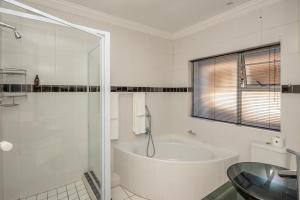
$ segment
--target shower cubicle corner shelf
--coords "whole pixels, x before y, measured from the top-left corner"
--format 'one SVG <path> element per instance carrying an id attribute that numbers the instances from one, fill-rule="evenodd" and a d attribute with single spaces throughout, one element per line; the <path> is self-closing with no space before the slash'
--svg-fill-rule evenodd
<path id="1" fill-rule="evenodd" d="M 27 93 L 26 88 L 23 92 L 23 87 L 21 87 L 26 85 L 27 73 L 28 72 L 24 69 L 10 68 L 0 68 L 0 94 L 0 106 L 9 107 L 18 105 L 19 104 L 15 103 L 15 98 L 22 97 L 26 97 Z M 15 80 L 19 81 L 17 85 L 21 85 L 21 86 L 20 90 L 16 91 L 11 91 L 11 87 L 14 83 L 13 84 L 9 81 L 11 77 L 14 77 L 14 81 Z M 3 103 L 4 98 L 5 99 L 12 99 L 12 103 Z M 6 87 L 6 89 L 3 88 Z"/>

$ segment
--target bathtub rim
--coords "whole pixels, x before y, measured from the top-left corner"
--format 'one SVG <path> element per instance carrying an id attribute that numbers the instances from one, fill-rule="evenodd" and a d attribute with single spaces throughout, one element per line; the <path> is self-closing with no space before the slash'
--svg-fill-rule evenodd
<path id="1" fill-rule="evenodd" d="M 202 141 L 195 141 L 190 138 L 186 136 L 176 135 L 174 134 L 170 135 L 172 134 L 168 135 L 158 136 L 154 137 L 154 141 L 155 143 L 155 138 L 157 139 L 161 139 L 160 143 L 171 143 L 178 144 L 178 142 L 166 142 L 163 140 L 168 139 L 179 140 L 179 143 L 188 144 L 197 144 L 202 145 L 205 149 L 214 152 L 212 153 L 219 152 L 225 152 L 226 155 L 212 159 L 206 160 L 193 161 L 173 160 L 167 160 L 156 158 L 151 158 L 135 153 L 129 149 L 126 148 L 122 145 L 125 145 L 134 144 L 136 148 L 137 145 L 142 145 L 145 140 L 141 141 L 142 140 L 136 141 L 131 141 L 117 142 L 119 143 L 113 145 L 113 148 L 130 155 L 140 159 L 145 159 L 150 161 L 161 162 L 171 164 L 204 164 L 215 163 L 226 160 L 234 158 L 239 159 L 239 155 L 238 153 L 228 149 L 222 147 L 218 147 L 214 145 L 201 142 Z M 214 149 L 215 151 L 211 150 Z"/>

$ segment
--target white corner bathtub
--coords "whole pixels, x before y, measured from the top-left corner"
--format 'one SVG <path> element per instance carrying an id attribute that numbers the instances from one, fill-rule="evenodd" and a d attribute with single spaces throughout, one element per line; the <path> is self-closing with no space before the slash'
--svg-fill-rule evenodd
<path id="1" fill-rule="evenodd" d="M 157 137 L 154 136 L 154 140 L 156 149 L 156 154 L 154 158 L 150 158 L 146 157 L 146 141 L 120 143 L 114 146 L 115 171 L 120 176 L 121 185 L 136 194 L 145 198 L 153 200 L 200 200 L 212 191 L 227 181 L 226 171 L 228 167 L 238 161 L 238 155 L 228 150 L 194 141 L 189 137 L 185 137 L 173 135 Z"/>

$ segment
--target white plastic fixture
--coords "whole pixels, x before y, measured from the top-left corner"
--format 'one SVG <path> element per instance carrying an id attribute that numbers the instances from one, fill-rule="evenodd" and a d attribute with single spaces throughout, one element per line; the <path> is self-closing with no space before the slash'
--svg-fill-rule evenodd
<path id="1" fill-rule="evenodd" d="M 289 155 L 284 147 L 280 147 L 272 146 L 271 144 L 267 144 L 262 142 L 253 142 L 251 145 L 251 161 L 254 162 L 258 162 L 270 164 L 275 165 L 286 168 L 289 168 Z"/>
<path id="2" fill-rule="evenodd" d="M 5 152 L 11 151 L 13 148 L 13 144 L 9 142 L 5 141 L 1 141 L 0 144 L 0 149 Z"/>

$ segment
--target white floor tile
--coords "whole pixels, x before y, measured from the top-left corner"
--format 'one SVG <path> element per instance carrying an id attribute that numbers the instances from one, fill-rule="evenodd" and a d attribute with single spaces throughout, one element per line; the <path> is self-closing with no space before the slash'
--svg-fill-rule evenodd
<path id="1" fill-rule="evenodd" d="M 73 189 L 67 190 L 68 195 L 70 196 L 72 194 L 77 193 L 76 189 L 74 187 Z"/>
<path id="2" fill-rule="evenodd" d="M 76 185 L 77 190 L 80 191 L 86 188 L 85 187 L 82 183 L 82 185 Z"/>
<path id="3" fill-rule="evenodd" d="M 66 191 L 66 186 L 65 186 L 58 188 L 57 191 L 58 194 Z"/>
<path id="4" fill-rule="evenodd" d="M 77 191 L 76 193 L 69 195 L 69 200 L 73 200 L 78 199 Z"/>
<path id="5" fill-rule="evenodd" d="M 25 200 L 36 200 L 36 196 L 30 196 L 32 197 L 29 197 Z"/>
<path id="6" fill-rule="evenodd" d="M 68 192 L 63 192 L 58 194 L 58 199 L 60 200 L 66 198 L 68 196 L 67 193 Z"/>
<path id="7" fill-rule="evenodd" d="M 60 188 L 50 190 L 46 192 L 35 195 L 22 199 L 23 200 L 91 200 L 83 183 L 81 180 L 72 183 L 65 186 L 59 187 Z"/>
<path id="8" fill-rule="evenodd" d="M 74 184 L 77 186 L 83 185 L 83 182 L 82 181 L 78 181 Z"/>
<path id="9" fill-rule="evenodd" d="M 112 189 L 112 199 L 115 200 L 124 200 L 128 198 L 128 196 L 124 190 L 120 187 L 119 186 Z"/>
<path id="10" fill-rule="evenodd" d="M 52 191 L 48 191 L 48 198 L 53 196 L 57 196 L 57 191 L 55 190 L 50 190 Z"/>
<path id="11" fill-rule="evenodd" d="M 86 194 L 78 197 L 80 198 L 78 199 L 83 200 L 89 200 L 90 199 L 88 194 Z"/>
<path id="12" fill-rule="evenodd" d="M 85 195 L 86 193 L 87 195 L 87 191 L 84 189 L 79 191 L 78 190 L 78 195 L 81 196 Z"/>
<path id="13" fill-rule="evenodd" d="M 75 184 L 74 183 L 72 184 L 67 185 L 67 190 L 70 190 L 75 189 Z"/>
<path id="14" fill-rule="evenodd" d="M 129 197 L 133 196 L 134 194 L 125 188 L 122 188 L 127 194 Z"/>
<path id="15" fill-rule="evenodd" d="M 58 200 L 56 195 L 54 196 L 48 197 L 48 200 Z"/>
<path id="16" fill-rule="evenodd" d="M 147 200 L 141 197 L 135 196 L 135 195 L 129 198 L 133 199 L 131 200 Z"/>
<path id="17" fill-rule="evenodd" d="M 37 195 L 37 200 L 42 200 L 47 199 L 47 192 L 40 194 Z"/>

